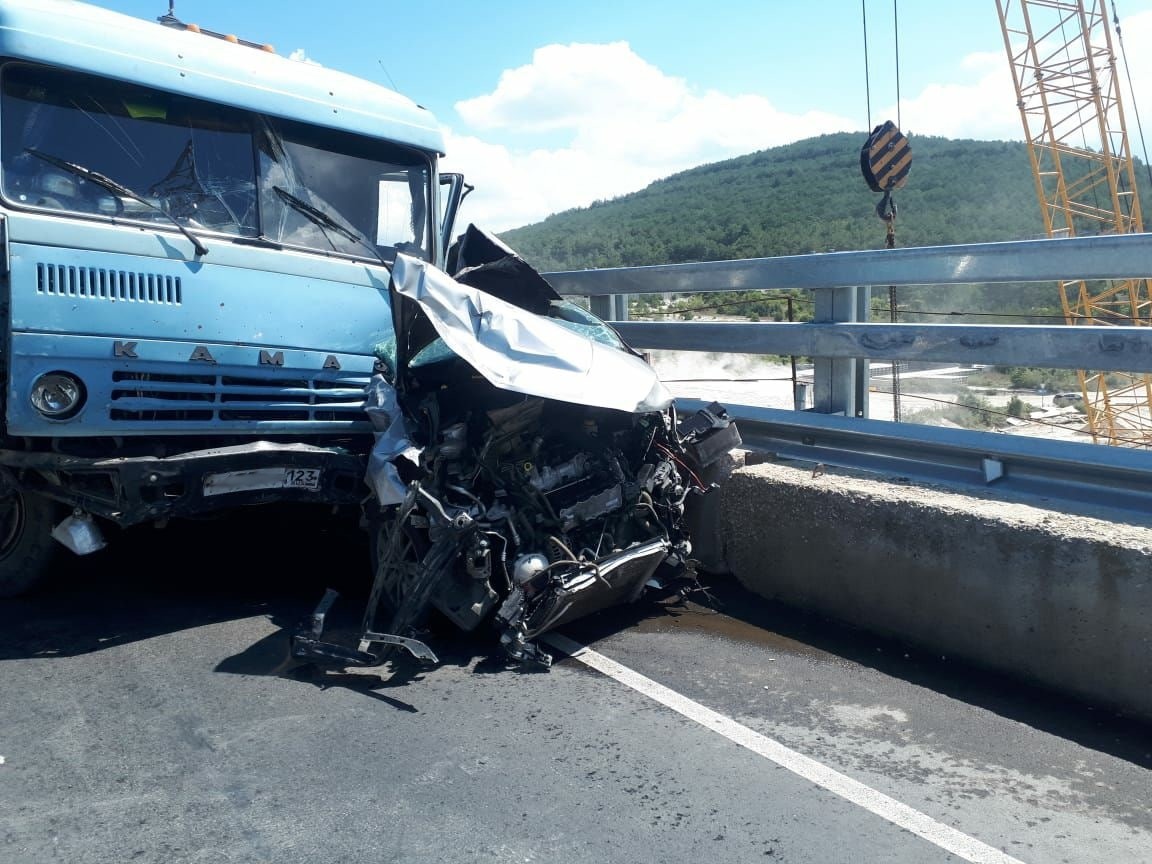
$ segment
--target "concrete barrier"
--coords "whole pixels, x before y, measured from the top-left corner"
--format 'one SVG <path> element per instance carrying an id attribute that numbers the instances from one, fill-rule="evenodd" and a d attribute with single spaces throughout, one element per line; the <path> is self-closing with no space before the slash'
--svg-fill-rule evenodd
<path id="1" fill-rule="evenodd" d="M 721 485 L 718 528 L 726 566 L 747 588 L 765 597 L 995 669 L 1143 719 L 1152 719 L 1152 528 L 995 499 L 991 494 L 965 494 L 807 466 L 773 462 L 736 469 Z"/>

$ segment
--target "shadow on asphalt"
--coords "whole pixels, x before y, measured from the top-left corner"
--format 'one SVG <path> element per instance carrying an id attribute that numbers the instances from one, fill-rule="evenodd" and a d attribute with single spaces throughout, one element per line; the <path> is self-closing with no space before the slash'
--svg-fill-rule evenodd
<path id="1" fill-rule="evenodd" d="M 300 509 L 251 509 L 220 521 L 174 522 L 160 531 L 147 525 L 108 535 L 108 547 L 82 559 L 65 552 L 46 585 L 31 596 L 0 601 L 0 658 L 73 656 L 217 622 L 264 614 L 278 621 L 294 621 L 319 599 L 326 585 L 349 586 L 366 581 L 369 570 L 366 539 L 354 524 L 335 522 L 323 511 Z"/>
<path id="2" fill-rule="evenodd" d="M 263 507 L 234 513 L 221 520 L 173 522 L 162 531 L 146 526 L 108 534 L 108 547 L 83 559 L 64 553 L 46 586 L 30 596 L 0 601 L 0 660 L 72 657 L 220 622 L 261 616 L 278 629 L 215 666 L 215 671 L 227 674 L 278 676 L 322 689 L 342 687 L 409 712 L 415 707 L 386 693 L 419 682 L 429 669 L 402 652 L 380 667 L 349 672 L 294 659 L 290 653 L 290 636 L 313 609 L 329 586 L 342 594 L 330 614 L 326 637 L 353 648 L 369 588 L 370 570 L 367 536 L 352 522 L 334 522 L 323 509 Z M 443 664 L 469 667 L 481 674 L 508 670 L 493 634 L 465 634 L 433 621 L 427 638 Z"/>
<path id="3" fill-rule="evenodd" d="M 366 536 L 352 522 L 336 523 L 323 510 L 254 508 L 217 522 L 174 522 L 167 529 L 136 528 L 133 537 L 109 537 L 109 548 L 86 558 L 65 557 L 46 589 L 30 597 L 0 602 L 0 660 L 74 656 L 220 622 L 263 615 L 278 629 L 215 667 L 220 673 L 279 676 L 323 689 L 341 686 L 408 712 L 414 707 L 388 693 L 419 682 L 429 669 L 403 654 L 378 669 L 334 670 L 295 660 L 289 655 L 289 636 L 331 586 L 342 593 L 330 616 L 329 634 L 352 646 L 366 598 L 370 571 Z M 565 634 L 589 644 L 626 628 L 660 628 L 675 619 L 680 628 L 698 628 L 719 638 L 859 664 L 1151 769 L 1149 726 L 996 673 L 828 621 L 755 596 L 727 577 L 705 578 L 708 591 L 607 610 L 563 628 Z M 540 674 L 541 669 L 510 667 L 490 630 L 467 635 L 433 621 L 426 639 L 444 665 L 454 665 L 481 674 Z"/>

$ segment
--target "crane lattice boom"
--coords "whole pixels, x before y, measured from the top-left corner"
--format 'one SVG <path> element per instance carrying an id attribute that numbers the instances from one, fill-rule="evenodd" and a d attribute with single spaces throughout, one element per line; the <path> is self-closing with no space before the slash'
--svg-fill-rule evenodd
<path id="1" fill-rule="evenodd" d="M 1065 237 L 1144 231 L 1134 163 L 1129 146 L 1106 0 L 996 0 L 1009 58 L 1037 193 L 1048 237 Z M 1083 369 L 1079 374 L 1093 440 L 1128 446 L 1152 447 L 1152 377 L 1145 375 L 1107 375 Z M 1097 282 L 1067 281 L 1059 285 L 1065 320 L 1072 325 L 1147 325 L 1152 323 L 1152 279 Z"/>

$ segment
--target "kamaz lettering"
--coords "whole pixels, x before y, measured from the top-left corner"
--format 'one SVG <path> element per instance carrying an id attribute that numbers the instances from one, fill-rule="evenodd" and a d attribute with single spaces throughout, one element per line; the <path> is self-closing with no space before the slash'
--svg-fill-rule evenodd
<path id="1" fill-rule="evenodd" d="M 138 352 L 138 341 L 114 340 L 113 345 L 113 356 L 131 359 L 140 359 Z M 259 349 L 257 361 L 259 365 L 284 366 L 285 362 L 284 352 L 280 350 Z M 188 360 L 195 361 L 216 362 L 210 351 L 206 346 L 198 345 L 193 350 Z M 330 370 L 338 370 L 342 368 L 337 356 L 328 354 L 319 368 Z"/>

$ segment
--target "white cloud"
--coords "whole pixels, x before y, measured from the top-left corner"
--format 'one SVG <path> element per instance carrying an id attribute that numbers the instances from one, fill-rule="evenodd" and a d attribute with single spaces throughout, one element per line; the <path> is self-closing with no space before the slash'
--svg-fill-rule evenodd
<path id="1" fill-rule="evenodd" d="M 462 171 L 478 186 L 463 216 L 496 231 L 540 220 L 548 214 L 635 191 L 660 178 L 688 168 L 822 133 L 854 128 L 852 120 L 819 111 L 789 116 L 756 94 L 731 96 L 714 91 L 696 92 L 684 80 L 667 75 L 637 56 L 624 41 L 605 45 L 552 45 L 536 50 L 531 64 L 504 72 L 494 92 L 457 103 L 456 108 L 465 125 L 489 140 L 447 130 L 448 169 Z M 492 138 L 529 141 L 542 135 L 562 141 L 559 145 L 535 147 L 493 143 Z"/>
<path id="2" fill-rule="evenodd" d="M 663 177 L 696 166 L 829 132 L 861 130 L 861 121 L 817 110 L 795 115 L 781 111 L 764 95 L 701 91 L 684 80 L 670 76 L 635 54 L 627 43 L 549 45 L 535 51 L 530 64 L 503 72 L 493 92 L 456 103 L 461 128 L 446 128 L 448 170 L 461 170 L 476 187 L 461 216 L 495 232 L 537 221 L 552 213 L 627 194 Z M 968 54 L 952 82 L 932 84 L 901 103 L 900 124 L 909 134 L 997 140 L 1023 140 L 1007 58 L 999 51 Z M 1126 18 L 1122 27 L 1142 117 L 1152 116 L 1145 108 L 1152 83 L 1152 52 L 1135 46 L 1152 46 L 1152 11 Z M 1140 152 L 1133 112 L 1129 111 L 1129 132 L 1134 154 Z M 895 105 L 883 119 L 897 119 Z"/>
<path id="3" fill-rule="evenodd" d="M 1024 140 L 1024 134 L 1007 56 L 1003 52 L 967 54 L 961 65 L 966 74 L 976 76 L 974 81 L 928 85 L 917 97 L 902 100 L 900 115 L 903 129 L 911 134 L 987 140 Z M 889 109 L 889 116 L 895 121 L 895 107 Z"/>
<path id="4" fill-rule="evenodd" d="M 1002 51 L 969 54 L 962 60 L 961 69 L 964 80 L 953 83 L 928 85 L 916 98 L 901 100 L 903 128 L 911 133 L 986 140 L 1024 140 L 1025 134 L 1019 113 L 1008 58 Z M 1117 75 L 1126 116 L 1126 128 L 1133 154 L 1141 155 L 1140 133 L 1135 114 L 1145 118 L 1152 107 L 1152 10 L 1127 17 L 1121 23 L 1124 51 L 1113 30 L 1112 39 L 1118 62 Z M 1132 91 L 1128 86 L 1128 76 L 1132 79 Z M 1060 115 L 1064 110 L 1057 107 L 1055 114 Z M 895 117 L 895 107 L 889 111 Z"/>
<path id="5" fill-rule="evenodd" d="M 674 110 L 685 87 L 684 81 L 668 76 L 633 53 L 625 41 L 608 44 L 549 45 L 536 50 L 531 64 L 503 72 L 493 93 L 457 103 L 456 108 L 466 123 L 480 130 L 513 129 L 520 131 L 542 131 L 580 126 L 590 119 L 618 116 L 623 112 L 633 112 L 636 116 L 657 118 Z"/>
<path id="6" fill-rule="evenodd" d="M 288 55 L 288 59 L 305 63 L 311 65 L 321 66 L 321 64 L 307 56 L 305 49 L 301 48 L 297 48 Z"/>
<path id="7" fill-rule="evenodd" d="M 1135 106 L 1126 101 L 1127 126 L 1135 153 L 1140 144 L 1134 139 L 1137 133 L 1135 114 L 1139 112 L 1141 124 L 1152 122 L 1152 11 L 1147 11 L 1126 18 L 1122 21 L 1121 32 L 1123 47 L 1118 43 L 1114 46 L 1118 52 L 1127 60 L 1127 73 L 1131 76 L 1136 102 Z M 1130 95 L 1125 87 L 1124 96 Z"/>

